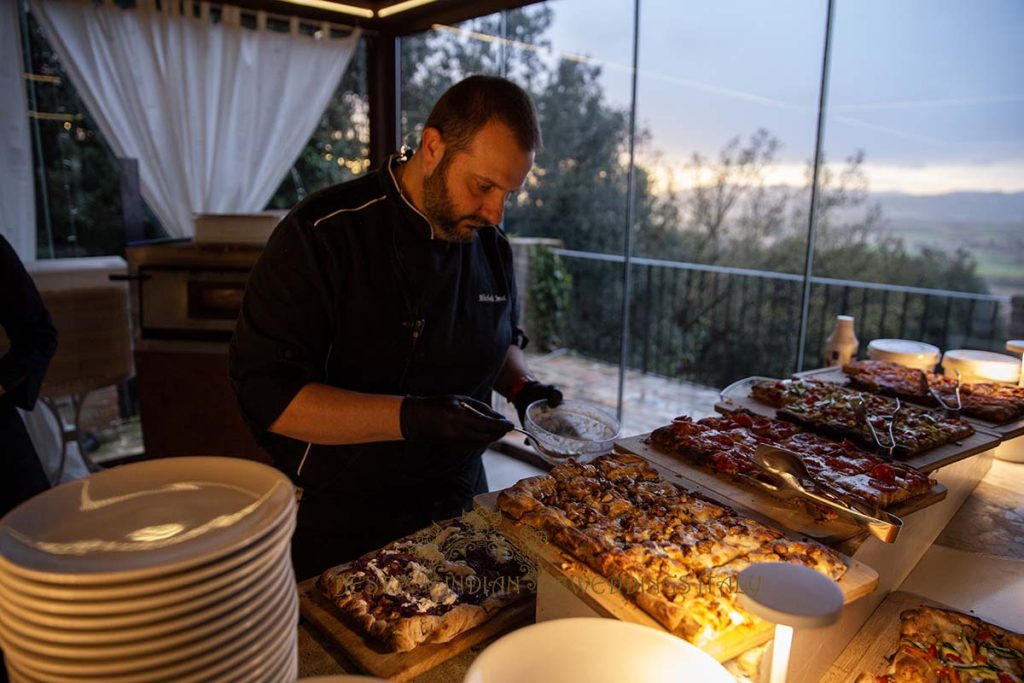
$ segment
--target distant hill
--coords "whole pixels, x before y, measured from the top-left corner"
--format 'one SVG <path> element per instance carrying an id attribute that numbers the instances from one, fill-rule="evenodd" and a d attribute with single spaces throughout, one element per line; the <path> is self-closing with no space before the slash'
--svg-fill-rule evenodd
<path id="1" fill-rule="evenodd" d="M 899 193 L 871 193 L 871 199 L 881 204 L 884 214 L 890 218 L 911 218 L 919 220 L 931 219 L 944 221 L 1024 223 L 1024 192 L 1011 193 L 991 192 L 958 192 L 935 195 L 914 195 Z"/>
<path id="2" fill-rule="evenodd" d="M 912 195 L 897 193 L 872 193 L 871 200 L 882 207 L 884 229 L 887 233 L 900 238 L 912 249 L 928 246 L 939 247 L 949 252 L 962 247 L 978 261 L 978 271 L 986 280 L 992 293 L 1007 295 L 1024 295 L 1024 193 L 1004 193 L 958 192 L 938 195 Z"/>

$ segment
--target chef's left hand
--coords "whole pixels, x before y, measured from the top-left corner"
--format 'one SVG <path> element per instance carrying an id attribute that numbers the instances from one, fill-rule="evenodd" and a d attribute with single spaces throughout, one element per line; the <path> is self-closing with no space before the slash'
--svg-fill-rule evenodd
<path id="1" fill-rule="evenodd" d="M 537 381 L 532 381 L 524 386 L 516 395 L 513 403 L 517 411 L 521 424 L 525 425 L 525 412 L 527 407 L 531 404 L 542 399 L 546 399 L 549 406 L 553 407 L 559 405 L 563 399 L 563 395 L 561 390 L 557 386 L 549 384 L 543 384 Z"/>

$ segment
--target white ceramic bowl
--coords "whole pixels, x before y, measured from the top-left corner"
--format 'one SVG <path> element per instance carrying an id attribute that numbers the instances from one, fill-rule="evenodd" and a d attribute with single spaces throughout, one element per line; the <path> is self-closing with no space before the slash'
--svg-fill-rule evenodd
<path id="1" fill-rule="evenodd" d="M 577 400 L 566 400 L 554 407 L 548 405 L 547 400 L 543 399 L 529 405 L 525 412 L 524 428 L 535 437 L 547 455 L 555 457 L 587 456 L 610 452 L 615 438 L 619 437 L 620 427 L 618 420 L 603 409 L 589 402 Z"/>
<path id="2" fill-rule="evenodd" d="M 585 681 L 589 683 L 623 683 L 633 681 L 648 683 L 734 683 L 725 669 L 709 655 L 681 639 L 653 628 L 611 619 L 589 618 L 569 618 L 538 623 L 515 631 L 501 638 L 485 649 L 469 668 L 463 683 L 563 683 L 567 681 Z"/>
<path id="3" fill-rule="evenodd" d="M 888 361 L 910 368 L 933 372 L 941 357 L 940 349 L 933 345 L 917 341 L 901 339 L 875 339 L 868 343 L 868 357 L 873 360 Z"/>
<path id="4" fill-rule="evenodd" d="M 958 349 L 947 351 L 944 355 L 942 361 L 944 374 L 948 377 L 955 377 L 955 371 L 960 371 L 961 381 L 975 383 L 991 382 L 1017 384 L 1020 376 L 1021 359 L 1000 353 L 978 350 Z"/>

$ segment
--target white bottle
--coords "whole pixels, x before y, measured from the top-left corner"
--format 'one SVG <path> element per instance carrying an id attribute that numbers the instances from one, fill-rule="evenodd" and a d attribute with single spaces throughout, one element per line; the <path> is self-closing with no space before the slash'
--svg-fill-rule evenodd
<path id="1" fill-rule="evenodd" d="M 823 363 L 825 367 L 841 366 L 856 358 L 859 347 L 859 342 L 854 332 L 854 317 L 847 315 L 838 315 L 836 325 L 826 342 Z"/>

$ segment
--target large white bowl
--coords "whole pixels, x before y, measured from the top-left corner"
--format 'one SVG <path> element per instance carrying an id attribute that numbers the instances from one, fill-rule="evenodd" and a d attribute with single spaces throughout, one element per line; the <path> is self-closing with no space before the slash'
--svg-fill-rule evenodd
<path id="1" fill-rule="evenodd" d="M 281 472 L 260 463 L 234 458 L 198 457 L 162 459 L 122 466 L 59 486 L 25 502 L 0 520 L 0 571 L 35 581 L 69 585 L 92 585 L 137 581 L 181 572 L 226 557 L 251 545 L 294 511 L 294 486 Z"/>
<path id="2" fill-rule="evenodd" d="M 709 655 L 679 638 L 652 628 L 611 619 L 587 618 L 569 618 L 538 623 L 512 632 L 487 647 L 469 668 L 463 683 L 564 683 L 568 681 L 585 681 L 589 683 L 733 683 L 732 677 Z"/>

